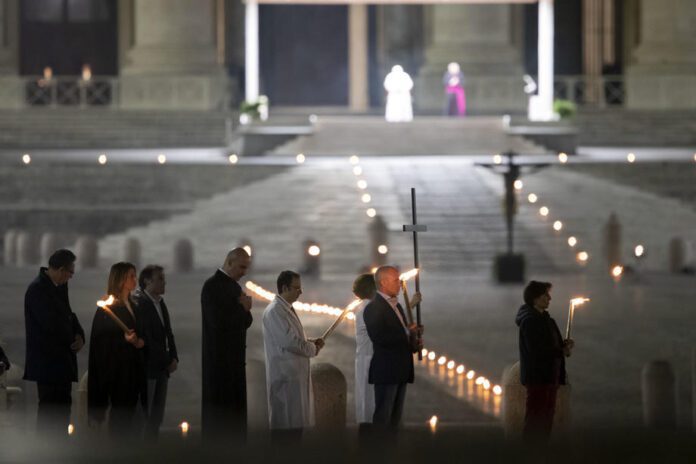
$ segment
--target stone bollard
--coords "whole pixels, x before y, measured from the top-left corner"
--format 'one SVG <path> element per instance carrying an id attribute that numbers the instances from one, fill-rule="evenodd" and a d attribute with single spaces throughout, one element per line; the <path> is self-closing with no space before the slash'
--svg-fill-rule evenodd
<path id="1" fill-rule="evenodd" d="M 304 276 L 318 278 L 320 274 L 320 259 L 321 249 L 318 242 L 312 239 L 308 239 L 303 242 L 302 248 L 303 262 L 303 266 L 300 273 Z"/>
<path id="2" fill-rule="evenodd" d="M 673 237 L 669 243 L 669 269 L 671 273 L 677 274 L 685 271 L 690 263 L 690 256 L 691 252 L 689 243 L 680 237 Z"/>
<path id="3" fill-rule="evenodd" d="M 385 265 L 387 263 L 388 245 L 388 228 L 386 223 L 381 215 L 376 215 L 367 228 L 370 238 L 370 258 L 372 267 Z"/>
<path id="4" fill-rule="evenodd" d="M 316 427 L 321 430 L 331 429 L 344 428 L 346 424 L 347 394 L 347 385 L 345 377 L 341 371 L 333 365 L 328 363 L 319 363 L 311 365 L 311 375 L 313 390 Z"/>
<path id="5" fill-rule="evenodd" d="M 180 239 L 175 243 L 173 252 L 174 252 L 173 265 L 175 272 L 189 272 L 193 270 L 194 264 L 194 253 L 193 246 L 190 240 L 186 239 Z"/>
<path id="6" fill-rule="evenodd" d="M 124 243 L 124 247 L 123 252 L 124 261 L 134 264 L 137 269 L 140 265 L 141 257 L 141 247 L 140 243 L 138 239 L 134 237 L 127 237 Z"/>
<path id="7" fill-rule="evenodd" d="M 88 370 L 79 381 L 77 391 L 78 396 L 77 401 L 77 405 L 75 425 L 82 429 L 83 428 L 87 428 L 89 422 L 88 415 Z"/>
<path id="8" fill-rule="evenodd" d="M 607 267 L 610 270 L 617 266 L 623 265 L 622 250 L 622 227 L 616 214 L 613 211 L 604 227 L 603 234 L 603 249 L 604 249 Z"/>
<path id="9" fill-rule="evenodd" d="M 7 266 L 14 265 L 16 262 L 17 249 L 16 248 L 16 240 L 18 231 L 14 229 L 10 229 L 5 232 L 3 241 L 4 253 L 3 252 L 4 260 L 4 265 Z"/>
<path id="10" fill-rule="evenodd" d="M 77 238 L 75 245 L 75 252 L 77 259 L 77 264 L 79 268 L 84 269 L 97 267 L 98 261 L 98 244 L 96 238 L 90 235 L 82 235 Z"/>
<path id="11" fill-rule="evenodd" d="M 676 384 L 675 377 L 672 366 L 668 361 L 658 360 L 647 362 L 642 371 L 642 395 L 644 423 L 647 427 L 659 429 L 676 429 Z"/>
<path id="12" fill-rule="evenodd" d="M 16 256 L 16 263 L 18 267 L 31 266 L 38 264 L 40 258 L 39 254 L 38 237 L 34 233 L 23 231 L 18 233 L 16 240 L 17 253 Z"/>
<path id="13" fill-rule="evenodd" d="M 50 232 L 46 232 L 41 235 L 40 244 L 40 259 L 42 264 L 46 265 L 50 257 L 54 252 L 60 248 L 60 240 L 57 234 Z"/>
<path id="14" fill-rule="evenodd" d="M 522 434 L 526 409 L 526 388 L 521 384 L 520 375 L 520 363 L 518 362 L 505 368 L 503 373 L 502 382 L 503 391 L 502 408 L 503 425 L 506 437 L 511 438 L 519 438 Z M 571 412 L 570 407 L 571 389 L 571 385 L 561 385 L 558 390 L 557 395 L 553 426 L 554 434 L 564 433 L 569 427 L 571 423 Z"/>
<path id="15" fill-rule="evenodd" d="M 255 429 L 267 429 L 269 425 L 268 406 L 265 372 L 265 362 L 254 359 L 248 359 L 246 365 L 247 392 L 248 408 L 248 423 L 250 428 Z"/>
<path id="16" fill-rule="evenodd" d="M 504 430 L 506 437 L 511 438 L 520 437 L 523 429 L 525 413 L 526 395 L 526 388 L 520 383 L 520 365 L 518 361 L 517 363 L 506 367 L 503 372 L 502 379 L 503 394 L 502 397 L 502 417 Z"/>

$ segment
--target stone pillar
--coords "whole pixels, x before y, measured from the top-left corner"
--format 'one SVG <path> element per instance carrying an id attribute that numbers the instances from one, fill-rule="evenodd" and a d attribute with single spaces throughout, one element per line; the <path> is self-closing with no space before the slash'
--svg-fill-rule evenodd
<path id="1" fill-rule="evenodd" d="M 0 0 L 0 108 L 21 108 L 23 100 L 23 89 L 18 74 L 19 36 L 18 26 L 19 24 L 19 0 Z"/>
<path id="2" fill-rule="evenodd" d="M 221 11 L 216 0 L 134 0 L 129 8 L 122 7 L 121 13 L 131 13 L 122 20 L 131 22 L 120 27 L 120 34 L 128 34 L 119 41 L 126 50 L 122 53 L 120 107 L 132 109 L 223 109 L 227 104 L 226 98 L 227 80 L 218 56 L 218 23 L 216 16 Z"/>
<path id="3" fill-rule="evenodd" d="M 259 96 L 260 80 L 259 21 L 258 4 L 256 0 L 247 0 L 245 5 L 245 100 L 249 102 L 256 102 Z"/>
<path id="4" fill-rule="evenodd" d="M 369 107 L 368 70 L 368 6 L 365 4 L 351 4 L 349 7 L 348 17 L 349 65 L 349 105 L 351 110 L 356 111 L 367 111 Z"/>
<path id="5" fill-rule="evenodd" d="M 696 21 L 696 2 L 689 0 L 665 0 L 658 2 L 647 0 L 640 0 L 640 42 L 633 54 L 634 63 L 626 70 L 626 106 L 632 109 L 696 109 L 696 101 L 696 30 L 693 26 Z"/>
<path id="6" fill-rule="evenodd" d="M 517 18 L 511 5 L 488 4 L 484 5 L 434 5 L 426 8 L 426 36 L 427 42 L 423 64 L 416 79 L 415 102 L 420 111 L 443 113 L 444 93 L 442 79 L 448 63 L 454 61 L 459 63 L 464 74 L 468 109 L 475 113 L 492 113 L 504 111 L 524 111 L 527 102 L 523 89 L 523 71 L 521 46 L 514 41 Z"/>

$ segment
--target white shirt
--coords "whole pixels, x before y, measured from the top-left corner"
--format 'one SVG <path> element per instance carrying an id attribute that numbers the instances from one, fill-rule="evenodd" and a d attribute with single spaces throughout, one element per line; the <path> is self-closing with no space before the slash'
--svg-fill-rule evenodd
<path id="1" fill-rule="evenodd" d="M 392 308 L 394 312 L 397 316 L 402 325 L 405 329 L 408 334 L 408 329 L 406 323 L 397 307 L 398 301 L 398 297 L 391 297 L 379 291 L 376 292 L 383 297 L 389 304 Z"/>

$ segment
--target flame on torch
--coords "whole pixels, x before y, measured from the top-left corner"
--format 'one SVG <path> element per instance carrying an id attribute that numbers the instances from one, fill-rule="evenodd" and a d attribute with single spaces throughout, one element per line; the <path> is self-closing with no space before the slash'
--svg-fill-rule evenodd
<path id="1" fill-rule="evenodd" d="M 414 277 L 419 273 L 419 268 L 415 268 L 403 273 L 398 278 L 402 281 L 407 281 Z"/>
<path id="2" fill-rule="evenodd" d="M 109 306 L 114 303 L 115 300 L 113 295 L 109 295 L 107 299 L 105 300 L 98 300 L 97 302 L 97 306 L 101 308 L 104 308 Z"/>

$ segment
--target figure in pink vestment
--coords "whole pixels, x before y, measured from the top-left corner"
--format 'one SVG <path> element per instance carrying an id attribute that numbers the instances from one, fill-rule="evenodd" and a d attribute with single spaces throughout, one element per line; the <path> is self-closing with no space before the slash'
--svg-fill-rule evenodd
<path id="1" fill-rule="evenodd" d="M 455 62 L 450 62 L 448 66 L 443 78 L 443 82 L 445 89 L 446 98 L 445 115 L 450 116 L 466 116 L 466 98 L 464 88 L 464 77 L 461 71 L 459 64 Z"/>

